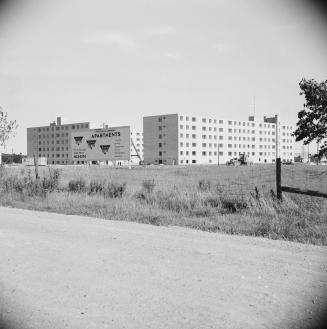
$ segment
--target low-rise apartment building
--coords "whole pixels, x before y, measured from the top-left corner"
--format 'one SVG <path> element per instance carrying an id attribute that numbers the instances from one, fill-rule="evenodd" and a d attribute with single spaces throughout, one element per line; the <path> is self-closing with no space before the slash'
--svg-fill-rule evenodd
<path id="1" fill-rule="evenodd" d="M 149 164 L 212 164 L 225 163 L 232 158 L 239 157 L 239 155 L 245 153 L 255 163 L 270 163 L 275 162 L 276 157 L 281 157 L 282 161 L 294 161 L 294 138 L 291 136 L 292 132 L 292 126 L 279 122 L 278 116 L 270 117 L 265 117 L 260 121 L 252 116 L 245 121 L 212 118 L 179 114 L 168 114 L 166 115 L 149 116 L 143 118 L 144 147 L 144 163 Z"/>
<path id="2" fill-rule="evenodd" d="M 43 157 L 47 158 L 47 164 L 72 164 L 71 151 L 71 132 L 88 130 L 90 127 L 90 123 L 86 122 L 66 124 L 61 124 L 61 118 L 57 116 L 57 121 L 55 121 L 46 126 L 27 128 L 27 156 L 30 157 L 36 156 L 37 157 Z"/>
<path id="3" fill-rule="evenodd" d="M 27 128 L 27 157 L 34 157 L 34 155 L 39 158 L 47 158 L 47 164 L 59 165 L 73 164 L 71 146 L 71 132 L 85 131 L 90 129 L 90 123 L 88 122 L 62 124 L 60 116 L 57 120 L 46 126 Z M 131 145 L 132 163 L 139 164 L 140 160 L 137 155 L 136 149 L 142 161 L 143 161 L 143 133 L 138 131 L 133 131 L 131 134 L 131 139 L 135 145 L 136 150 Z M 84 164 L 84 161 L 74 161 L 79 164 Z M 105 128 L 109 128 L 107 124 Z"/>

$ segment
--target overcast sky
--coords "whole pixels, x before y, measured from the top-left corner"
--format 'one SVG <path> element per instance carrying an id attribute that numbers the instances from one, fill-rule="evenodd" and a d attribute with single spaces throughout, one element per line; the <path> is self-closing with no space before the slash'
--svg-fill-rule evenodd
<path id="1" fill-rule="evenodd" d="M 315 7 L 298 0 L 116 0 L 36 0 L 22 1 L 16 0 L 14 6 L 3 7 L 0 17 L 0 106 L 19 123 L 18 135 L 7 144 L 7 151 L 26 153 L 26 128 L 48 124 L 61 115 L 63 123 L 85 121 L 90 121 L 93 128 L 104 122 L 110 125 L 130 125 L 135 129 L 142 129 L 142 116 L 166 113 L 183 113 L 244 120 L 253 113 L 254 95 L 256 116 L 279 114 L 283 120 L 294 125 L 304 100 L 299 94 L 298 84 L 302 77 L 327 80 L 327 57 L 326 20 Z"/>

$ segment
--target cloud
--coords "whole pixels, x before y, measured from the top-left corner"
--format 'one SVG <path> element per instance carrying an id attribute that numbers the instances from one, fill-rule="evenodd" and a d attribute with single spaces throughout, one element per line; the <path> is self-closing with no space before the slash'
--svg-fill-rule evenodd
<path id="1" fill-rule="evenodd" d="M 170 59 L 173 60 L 180 60 L 182 56 L 181 55 L 180 53 L 176 52 L 168 52 L 164 53 L 164 55 L 165 57 Z"/>
<path id="2" fill-rule="evenodd" d="M 224 52 L 226 50 L 226 46 L 224 44 L 220 43 L 215 43 L 211 46 L 216 52 L 220 53 Z"/>
<path id="3" fill-rule="evenodd" d="M 88 44 L 99 45 L 110 45 L 117 46 L 122 49 L 131 51 L 136 49 L 137 45 L 134 39 L 126 33 L 114 31 L 101 31 L 103 32 L 98 32 L 87 36 L 83 38 L 82 39 L 83 42 Z"/>
<path id="4" fill-rule="evenodd" d="M 149 36 L 169 36 L 176 35 L 177 33 L 177 29 L 171 26 L 163 26 L 161 27 L 156 27 L 145 30 L 144 33 L 145 34 Z"/>

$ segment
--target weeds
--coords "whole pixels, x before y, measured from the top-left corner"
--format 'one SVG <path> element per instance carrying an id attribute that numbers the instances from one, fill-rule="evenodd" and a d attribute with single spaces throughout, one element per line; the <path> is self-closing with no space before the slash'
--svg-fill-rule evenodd
<path id="1" fill-rule="evenodd" d="M 200 181 L 199 179 L 198 186 L 199 190 L 204 191 L 209 191 L 211 188 L 211 182 L 209 180 L 205 179 L 201 179 Z"/>
<path id="2" fill-rule="evenodd" d="M 30 169 L 21 169 L 15 172 L 0 167 L 0 204 L 61 212 L 72 214 L 79 214 L 119 220 L 130 220 L 155 225 L 179 225 L 209 231 L 220 231 L 232 234 L 242 234 L 327 245 L 327 201 L 322 199 L 284 194 L 283 201 L 277 200 L 275 192 L 265 184 L 256 184 L 251 191 L 241 190 L 239 185 L 235 184 L 237 176 L 224 181 L 219 175 L 219 183 L 205 166 L 201 177 L 198 169 L 185 168 L 169 171 L 160 170 L 160 174 L 149 179 L 149 173 L 155 175 L 155 170 L 150 169 L 133 171 L 110 171 L 96 171 L 86 174 L 82 171 L 71 172 L 68 176 L 67 170 L 40 170 L 40 179 L 36 180 Z M 142 188 L 138 191 L 141 184 Z"/>
<path id="3" fill-rule="evenodd" d="M 85 192 L 86 190 L 86 183 L 85 179 L 81 177 L 77 179 L 69 181 L 68 186 L 68 191 L 71 192 Z"/>
<path id="4" fill-rule="evenodd" d="M 142 182 L 142 186 L 144 190 L 148 193 L 152 193 L 154 191 L 156 184 L 154 180 L 155 179 L 150 179 L 152 180 L 145 180 Z"/>

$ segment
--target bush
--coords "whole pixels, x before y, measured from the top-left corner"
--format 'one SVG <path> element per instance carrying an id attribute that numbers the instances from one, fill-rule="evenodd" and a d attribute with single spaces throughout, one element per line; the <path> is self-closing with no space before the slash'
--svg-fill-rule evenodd
<path id="1" fill-rule="evenodd" d="M 69 181 L 68 186 L 68 190 L 71 192 L 84 192 L 86 189 L 86 182 L 84 178 L 78 178 L 80 179 L 71 180 Z"/>
<path id="2" fill-rule="evenodd" d="M 43 191 L 44 193 L 48 192 L 52 192 L 57 189 L 58 189 L 59 183 L 60 171 L 57 169 L 52 169 L 54 170 L 49 169 L 49 177 L 43 177 L 41 181 L 40 182 L 40 187 Z"/>
<path id="3" fill-rule="evenodd" d="M 198 184 L 198 188 L 202 191 L 209 191 L 211 188 L 211 182 L 208 180 L 202 179 L 200 180 L 199 180 Z"/>
<path id="4" fill-rule="evenodd" d="M 153 180 L 155 179 L 150 179 L 152 180 L 144 180 L 142 183 L 143 188 L 147 193 L 151 193 L 153 192 L 156 185 L 155 181 Z"/>
<path id="5" fill-rule="evenodd" d="M 104 195 L 105 197 L 114 198 L 121 198 L 124 193 L 126 189 L 126 183 L 109 183 L 104 191 Z"/>
<path id="6" fill-rule="evenodd" d="M 24 189 L 24 180 L 22 179 L 20 179 L 16 176 L 8 176 L 10 177 L 3 178 L 2 181 L 2 188 L 5 193 L 9 193 L 14 192 L 22 193 Z"/>
<path id="7" fill-rule="evenodd" d="M 92 180 L 89 185 L 89 193 L 92 194 L 100 194 L 104 191 L 105 187 L 105 182 L 96 180 Z"/>
<path id="8" fill-rule="evenodd" d="M 246 202 L 244 200 L 236 198 L 237 197 L 228 197 L 224 196 L 226 197 L 221 197 L 221 207 L 227 211 L 227 212 L 232 213 L 238 212 L 247 208 L 248 208 L 248 206 Z"/>

